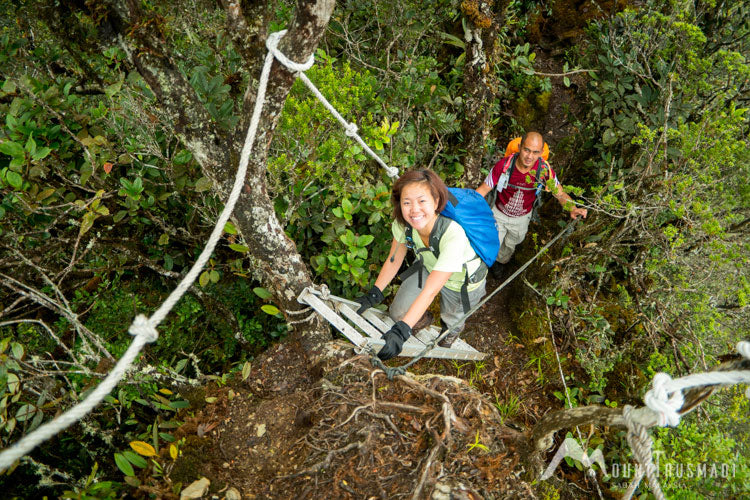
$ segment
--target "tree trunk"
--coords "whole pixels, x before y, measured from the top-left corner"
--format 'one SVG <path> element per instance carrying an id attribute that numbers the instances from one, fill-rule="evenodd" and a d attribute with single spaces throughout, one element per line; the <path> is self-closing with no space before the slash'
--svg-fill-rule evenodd
<path id="1" fill-rule="evenodd" d="M 214 190 L 221 198 L 226 199 L 236 171 L 257 89 L 257 81 L 266 53 L 265 47 L 266 27 L 271 17 L 264 2 L 229 0 L 222 2 L 227 15 L 227 26 L 231 37 L 253 77 L 244 98 L 240 130 L 230 134 L 222 132 L 216 125 L 190 84 L 175 62 L 179 55 L 166 38 L 162 26 L 165 21 L 155 13 L 141 8 L 141 3 L 135 0 L 120 2 L 88 2 L 80 8 L 95 10 L 100 23 L 101 45 L 117 45 L 127 49 L 130 63 L 146 81 L 158 99 L 161 112 L 178 137 L 200 165 L 204 175 L 212 181 Z M 275 61 L 271 70 L 264 106 L 248 168 L 246 183 L 233 215 L 238 230 L 247 243 L 254 274 L 271 291 L 284 314 L 303 308 L 295 301 L 298 294 L 312 283 L 308 269 L 278 220 L 267 191 L 265 166 L 269 146 L 282 109 L 296 75 Z M 278 48 L 293 61 L 305 61 L 314 52 L 328 22 L 336 0 L 298 0 L 295 18 Z M 316 354 L 330 337 L 329 325 L 316 318 L 298 328 L 303 346 L 308 354 Z M 62 18 L 74 23 L 76 19 L 71 6 L 58 6 L 56 12 Z M 88 47 L 83 40 L 78 47 Z"/>
<path id="2" fill-rule="evenodd" d="M 462 3 L 461 8 L 466 20 L 465 41 L 464 93 L 465 111 L 462 123 L 463 143 L 466 150 L 464 161 L 465 178 L 469 186 L 476 187 L 483 181 L 481 170 L 485 155 L 485 144 L 490 133 L 490 123 L 492 102 L 499 83 L 494 73 L 494 64 L 497 57 L 496 40 L 503 24 L 504 14 L 509 0 L 494 2 L 490 0 L 470 0 Z"/>

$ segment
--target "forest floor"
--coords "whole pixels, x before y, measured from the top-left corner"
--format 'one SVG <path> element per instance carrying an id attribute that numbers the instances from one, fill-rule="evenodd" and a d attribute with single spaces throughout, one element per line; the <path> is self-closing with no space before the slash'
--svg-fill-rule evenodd
<path id="1" fill-rule="evenodd" d="M 182 455 L 169 476 L 184 487 L 199 476 L 211 480 L 210 492 L 218 498 L 234 498 L 237 491 L 245 498 L 467 498 L 540 498 L 553 487 L 535 484 L 528 463 L 530 431 L 545 413 L 563 408 L 562 403 L 551 394 L 562 389 L 558 376 L 544 375 L 530 357 L 530 344 L 549 341 L 550 331 L 536 339 L 521 338 L 513 311 L 523 310 L 523 300 L 532 300 L 522 275 L 492 298 L 468 322 L 462 338 L 488 356 L 482 363 L 425 359 L 418 362 L 408 375 L 390 381 L 343 340 L 332 343 L 327 363 L 310 369 L 298 344 L 293 338 L 275 345 L 255 360 L 249 378 L 207 389 L 216 402 L 207 404 L 181 427 L 176 436 L 188 439 Z M 572 87 L 564 87 L 561 78 L 553 78 L 549 111 L 538 127 L 553 149 L 574 131 L 566 116 L 576 101 L 576 77 Z M 563 215 L 554 201 L 547 199 L 542 224 L 530 227 L 542 244 L 558 232 L 556 223 Z M 562 63 L 547 51 L 537 46 L 537 70 L 544 72 L 560 72 Z M 507 277 L 534 253 L 528 237 L 504 272 Z M 578 475 L 565 478 L 583 486 L 574 493 L 561 491 L 562 498 L 593 498 L 596 492 Z M 576 167 L 565 147 L 553 157 L 554 165 L 575 172 Z M 502 282 L 489 276 L 486 290 L 490 293 Z M 390 365 L 402 364 L 407 360 L 397 357 Z"/>

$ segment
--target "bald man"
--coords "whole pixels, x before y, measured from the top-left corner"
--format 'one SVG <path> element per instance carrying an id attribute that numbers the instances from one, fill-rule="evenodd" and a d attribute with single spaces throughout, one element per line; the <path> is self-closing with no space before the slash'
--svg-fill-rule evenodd
<path id="1" fill-rule="evenodd" d="M 497 189 L 497 196 L 492 210 L 496 221 L 500 243 L 500 250 L 491 271 L 494 277 L 499 278 L 502 274 L 502 265 L 508 263 L 517 245 L 524 240 L 536 198 L 541 195 L 541 188 L 550 192 L 550 180 L 554 181 L 553 194 L 563 208 L 570 210 L 570 218 L 587 217 L 586 208 L 577 207 L 569 195 L 565 193 L 552 168 L 541 158 L 545 145 L 542 135 L 531 130 L 523 136 L 519 148 L 519 152 L 505 157 L 496 163 L 483 183 L 475 190 L 484 197 L 493 189 Z M 537 178 L 537 172 L 541 172 L 541 177 Z"/>

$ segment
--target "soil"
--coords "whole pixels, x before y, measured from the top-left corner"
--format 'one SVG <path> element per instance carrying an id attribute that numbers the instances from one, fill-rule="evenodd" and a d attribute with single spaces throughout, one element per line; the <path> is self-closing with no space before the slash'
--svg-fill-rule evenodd
<path id="1" fill-rule="evenodd" d="M 202 476 L 210 480 L 209 493 L 220 498 L 294 498 L 419 498 L 450 499 L 532 498 L 556 494 L 551 485 L 537 485 L 529 471 L 528 433 L 544 414 L 562 408 L 563 404 L 551 394 L 561 387 L 556 370 L 541 374 L 531 357 L 536 344 L 548 342 L 549 331 L 541 331 L 538 338 L 530 338 L 518 329 L 519 312 L 537 300 L 520 276 L 488 301 L 482 309 L 468 320 L 462 339 L 488 355 L 482 363 L 423 359 L 413 366 L 408 375 L 389 380 L 344 340 L 330 342 L 330 351 L 322 362 L 311 368 L 298 344 L 292 339 L 275 345 L 256 360 L 246 381 L 237 376 L 228 386 L 211 388 L 206 395 L 218 398 L 190 418 L 177 435 L 188 439 L 170 475 L 172 491 L 178 491 Z M 538 126 L 553 150 L 555 168 L 576 171 L 570 150 L 556 147 L 575 131 L 566 114 L 576 110 L 576 89 L 583 86 L 583 76 L 572 76 L 573 85 L 565 88 L 561 78 L 552 78 L 552 93 L 548 115 Z M 556 221 L 563 217 L 555 202 L 547 200 L 542 224 L 530 227 L 542 243 L 558 232 Z M 562 61 L 547 49 L 537 46 L 537 70 L 552 73 L 561 72 Z M 582 486 L 575 494 L 560 491 L 562 498 L 595 497 L 594 487 L 579 476 L 565 478 Z M 507 277 L 533 252 L 528 237 L 504 272 Z M 487 286 L 488 294 L 502 282 L 489 276 Z M 395 358 L 389 365 L 404 364 L 405 358 Z M 176 497 L 164 490 L 163 497 Z"/>

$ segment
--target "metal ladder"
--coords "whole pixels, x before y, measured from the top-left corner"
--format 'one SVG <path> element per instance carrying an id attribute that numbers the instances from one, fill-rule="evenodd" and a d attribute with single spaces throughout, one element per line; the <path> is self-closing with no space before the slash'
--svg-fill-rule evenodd
<path id="1" fill-rule="evenodd" d="M 371 345 L 377 353 L 384 344 L 381 336 L 389 330 L 394 323 L 387 313 L 375 308 L 370 308 L 360 315 L 356 312 L 359 307 L 358 303 L 336 296 L 328 294 L 324 300 L 320 291 L 307 287 L 298 297 L 297 301 L 310 306 L 357 346 L 364 348 Z M 450 348 L 436 346 L 423 357 L 448 359 L 469 360 L 480 360 L 485 358 L 486 354 L 478 351 L 461 339 L 457 339 Z M 429 326 L 412 335 L 404 344 L 400 356 L 413 357 L 421 353 L 424 349 L 426 344 L 438 336 L 440 332 L 433 326 Z"/>

